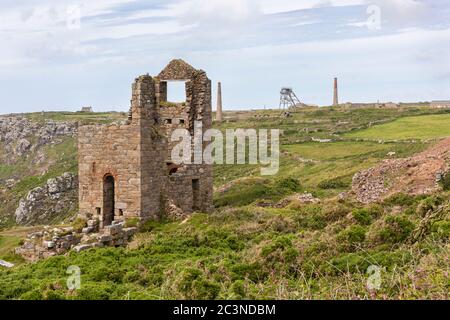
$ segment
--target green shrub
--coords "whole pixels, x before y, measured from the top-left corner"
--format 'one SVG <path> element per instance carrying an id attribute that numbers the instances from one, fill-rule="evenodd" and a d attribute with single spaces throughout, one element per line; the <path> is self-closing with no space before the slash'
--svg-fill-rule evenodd
<path id="1" fill-rule="evenodd" d="M 296 192 L 300 190 L 301 188 L 301 186 L 298 180 L 293 178 L 285 178 L 283 179 L 277 180 L 275 183 L 275 188 L 277 189 L 281 189 L 285 191 Z"/>
<path id="2" fill-rule="evenodd" d="M 181 280 L 178 284 L 178 290 L 183 294 L 185 298 L 190 299 L 198 299 L 202 300 L 207 299 L 215 299 L 218 295 L 220 291 L 220 286 L 216 283 L 206 280 L 204 275 L 201 270 L 193 268 L 189 268 L 183 271 Z"/>
<path id="3" fill-rule="evenodd" d="M 420 202 L 418 206 L 417 205 L 416 213 L 421 216 L 425 216 L 429 210 L 433 211 L 437 209 L 443 202 L 444 198 L 440 196 L 430 196 L 421 201 Z"/>
<path id="4" fill-rule="evenodd" d="M 236 299 L 241 299 L 245 298 L 246 293 L 245 290 L 244 282 L 242 280 L 238 280 L 234 282 L 231 287 L 231 290 L 234 294 Z"/>
<path id="5" fill-rule="evenodd" d="M 440 182 L 441 185 L 444 191 L 449 191 L 450 189 L 450 172 L 446 173 Z"/>
<path id="6" fill-rule="evenodd" d="M 445 240 L 446 240 L 450 238 L 450 221 L 437 221 L 439 222 L 435 222 L 432 226 L 432 233 Z"/>
<path id="7" fill-rule="evenodd" d="M 353 217 L 356 221 L 362 225 L 370 225 L 373 221 L 376 218 L 382 215 L 383 211 L 382 207 L 378 205 L 374 205 L 364 208 L 354 209 L 352 213 Z"/>
<path id="8" fill-rule="evenodd" d="M 137 227 L 139 225 L 140 219 L 136 217 L 134 217 L 126 219 L 125 223 L 125 227 L 128 228 L 133 227 Z"/>
<path id="9" fill-rule="evenodd" d="M 331 260 L 331 265 L 325 265 L 325 271 L 334 275 L 338 275 L 348 271 L 352 273 L 361 273 L 365 274 L 369 266 L 374 265 L 390 270 L 396 267 L 400 267 L 412 260 L 412 256 L 409 251 L 399 250 L 394 251 L 364 252 L 351 253 L 347 253 L 339 256 Z"/>
<path id="10" fill-rule="evenodd" d="M 336 221 L 346 216 L 350 211 L 350 210 L 346 205 L 340 204 L 336 204 L 334 205 L 328 205 L 323 208 L 323 212 L 324 216 L 327 221 L 332 222 Z"/>
<path id="11" fill-rule="evenodd" d="M 290 272 L 294 266 L 299 253 L 293 246 L 291 239 L 287 236 L 281 236 L 276 238 L 270 243 L 264 246 L 261 251 L 261 256 L 264 262 L 263 264 L 264 268 L 271 271 L 276 270 L 286 272 Z"/>
<path id="12" fill-rule="evenodd" d="M 80 289 L 76 291 L 77 293 L 76 298 L 80 300 L 110 300 L 113 290 L 114 292 L 115 286 L 111 283 L 83 283 Z"/>
<path id="13" fill-rule="evenodd" d="M 260 263 L 257 262 L 253 263 L 239 263 L 233 264 L 230 268 L 232 280 L 243 280 L 248 279 L 255 283 L 261 282 L 267 277 L 267 273 L 263 270 L 263 266 Z"/>
<path id="14" fill-rule="evenodd" d="M 43 298 L 43 296 L 40 290 L 34 290 L 26 292 L 20 296 L 20 299 L 23 300 L 42 300 Z"/>
<path id="15" fill-rule="evenodd" d="M 354 225 L 342 231 L 338 234 L 337 238 L 340 243 L 340 245 L 344 247 L 344 249 L 353 249 L 358 246 L 365 241 L 366 235 L 366 229 L 363 227 L 359 225 Z"/>
<path id="16" fill-rule="evenodd" d="M 86 219 L 78 217 L 72 222 L 72 226 L 77 232 L 81 232 L 83 228 L 85 228 L 87 226 L 87 222 Z"/>
<path id="17" fill-rule="evenodd" d="M 362 225 L 370 225 L 372 222 L 373 218 L 369 211 L 367 209 L 363 208 L 361 209 L 357 209 L 353 210 L 352 215 L 355 220 Z"/>
<path id="18" fill-rule="evenodd" d="M 319 188 L 322 189 L 339 189 L 346 188 L 350 186 L 350 183 L 343 178 L 342 177 L 338 177 L 338 178 L 329 179 L 321 181 L 318 185 Z"/>
<path id="19" fill-rule="evenodd" d="M 145 222 L 140 224 L 139 231 L 143 233 L 148 232 L 154 231 L 158 229 L 165 223 L 167 223 L 164 221 L 148 220 Z"/>
<path id="20" fill-rule="evenodd" d="M 393 195 L 388 198 L 384 200 L 384 204 L 394 206 L 409 206 L 415 203 L 415 199 L 413 196 L 402 193 L 398 193 L 398 194 Z"/>
<path id="21" fill-rule="evenodd" d="M 380 238 L 384 243 L 393 244 L 404 242 L 409 236 L 414 229 L 414 223 L 409 220 L 406 216 L 402 215 L 400 216 L 388 216 L 385 220 L 385 227 L 380 230 L 379 234 Z"/>

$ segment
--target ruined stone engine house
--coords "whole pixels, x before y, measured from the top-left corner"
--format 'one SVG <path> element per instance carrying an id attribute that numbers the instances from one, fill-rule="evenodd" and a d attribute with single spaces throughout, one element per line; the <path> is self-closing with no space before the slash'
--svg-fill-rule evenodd
<path id="1" fill-rule="evenodd" d="M 172 60 L 156 78 L 145 74 L 137 78 L 132 86 L 132 96 L 129 118 L 126 123 L 106 125 L 86 125 L 79 128 L 78 148 L 79 166 L 79 207 L 81 215 L 98 218 L 101 228 L 109 225 L 116 221 L 122 221 L 132 218 L 138 218 L 142 221 L 161 218 L 165 215 L 168 205 L 174 205 L 186 213 L 196 211 L 209 212 L 212 208 L 212 166 L 204 164 L 174 164 L 170 156 L 173 145 L 170 141 L 171 132 L 178 128 L 188 129 L 193 134 L 195 121 L 202 121 L 204 131 L 212 127 L 211 98 L 211 82 L 204 71 L 195 69 L 182 60 Z M 185 81 L 186 102 L 181 103 L 167 102 L 167 88 L 170 81 Z"/>

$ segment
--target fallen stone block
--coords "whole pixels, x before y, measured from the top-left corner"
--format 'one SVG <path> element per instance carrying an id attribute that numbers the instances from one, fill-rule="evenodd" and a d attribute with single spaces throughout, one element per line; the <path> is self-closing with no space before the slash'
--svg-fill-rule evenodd
<path id="1" fill-rule="evenodd" d="M 117 225 L 113 225 L 107 226 L 105 228 L 105 234 L 112 235 L 112 236 L 116 235 L 121 232 L 123 227 L 122 224 L 115 224 Z"/>
<path id="2" fill-rule="evenodd" d="M 93 247 L 92 244 L 81 244 L 83 245 L 78 245 L 73 248 L 74 251 L 79 252 L 87 250 L 92 248 Z"/>

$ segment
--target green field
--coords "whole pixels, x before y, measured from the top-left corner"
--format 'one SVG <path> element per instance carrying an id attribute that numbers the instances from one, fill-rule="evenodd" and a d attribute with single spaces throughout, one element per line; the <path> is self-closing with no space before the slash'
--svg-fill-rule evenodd
<path id="1" fill-rule="evenodd" d="M 375 126 L 368 129 L 353 132 L 342 135 L 347 138 L 375 139 L 392 140 L 436 139 L 450 136 L 450 114 L 442 114 L 440 115 L 432 115 L 408 117 L 402 118 L 389 123 Z"/>

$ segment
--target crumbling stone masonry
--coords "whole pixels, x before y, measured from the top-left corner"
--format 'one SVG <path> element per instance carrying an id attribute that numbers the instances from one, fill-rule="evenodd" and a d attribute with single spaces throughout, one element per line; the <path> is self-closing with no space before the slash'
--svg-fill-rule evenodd
<path id="1" fill-rule="evenodd" d="M 186 213 L 196 211 L 209 212 L 212 208 L 212 166 L 204 164 L 174 164 L 170 157 L 174 143 L 170 143 L 171 132 L 178 128 L 186 128 L 193 134 L 195 121 L 202 122 L 204 131 L 212 127 L 211 104 L 211 82 L 204 71 L 195 69 L 182 60 L 174 60 L 156 77 L 145 75 L 138 77 L 133 84 L 130 114 L 127 122 L 108 125 L 98 125 L 80 126 L 78 144 L 79 154 L 79 202 L 80 214 L 92 219 L 99 219 L 100 229 L 113 223 L 137 217 L 142 221 L 162 218 L 168 203 L 174 204 Z M 185 81 L 186 101 L 182 103 L 167 102 L 167 83 L 171 81 Z"/>

